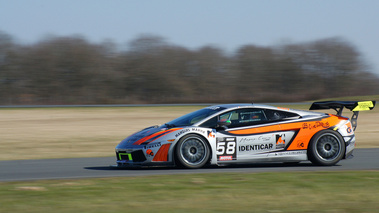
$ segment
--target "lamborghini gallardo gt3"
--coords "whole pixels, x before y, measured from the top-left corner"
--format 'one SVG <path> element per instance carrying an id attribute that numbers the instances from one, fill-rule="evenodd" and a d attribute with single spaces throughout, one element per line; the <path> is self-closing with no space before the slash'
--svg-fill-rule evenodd
<path id="1" fill-rule="evenodd" d="M 168 122 L 162 125 L 149 127 L 138 132 L 121 141 L 116 147 L 117 167 L 140 166 L 179 166 L 187 168 L 200 168 L 206 165 L 221 165 L 241 163 L 276 162 L 296 163 L 308 160 L 317 165 L 331 166 L 352 155 L 355 145 L 355 131 L 359 111 L 372 110 L 375 105 L 375 101 L 330 101 L 326 102 L 316 102 L 311 105 L 310 110 L 333 109 L 337 112 L 332 114 L 319 112 L 297 110 L 257 104 L 230 104 L 211 106 L 193 112 Z M 344 107 L 353 112 L 351 119 L 341 115 Z"/>

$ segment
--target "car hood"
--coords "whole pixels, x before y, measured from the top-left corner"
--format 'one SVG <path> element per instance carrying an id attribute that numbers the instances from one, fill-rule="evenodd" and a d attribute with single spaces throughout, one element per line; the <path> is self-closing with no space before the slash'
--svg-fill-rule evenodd
<path id="1" fill-rule="evenodd" d="M 123 148 L 138 145 L 145 145 L 155 141 L 156 140 L 161 137 L 168 134 L 181 129 L 183 128 L 164 128 L 157 126 L 153 126 L 142 130 L 128 137 L 121 141 L 119 145 L 115 148 Z"/>

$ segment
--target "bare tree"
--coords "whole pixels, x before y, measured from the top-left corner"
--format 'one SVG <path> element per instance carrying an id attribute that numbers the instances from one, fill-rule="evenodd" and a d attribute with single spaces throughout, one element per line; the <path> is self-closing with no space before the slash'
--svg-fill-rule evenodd
<path id="1" fill-rule="evenodd" d="M 178 103 L 201 102 L 297 101 L 351 95 L 362 95 L 377 94 L 379 90 L 377 85 L 378 77 L 371 73 L 358 50 L 350 43 L 340 38 L 331 38 L 305 43 L 291 44 L 269 47 L 245 45 L 237 49 L 234 55 L 227 55 L 222 49 L 212 46 L 205 46 L 195 50 L 168 43 L 163 37 L 152 35 L 142 35 L 131 41 L 128 50 L 121 51 L 110 39 L 99 44 L 94 44 L 81 37 L 50 37 L 31 45 L 18 45 L 14 43 L 11 36 L 0 32 L 0 104 L 55 104 L 106 103 Z"/>

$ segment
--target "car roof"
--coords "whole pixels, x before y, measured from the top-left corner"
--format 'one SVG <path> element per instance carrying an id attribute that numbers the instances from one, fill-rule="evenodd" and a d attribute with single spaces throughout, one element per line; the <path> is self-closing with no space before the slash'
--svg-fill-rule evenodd
<path id="1" fill-rule="evenodd" d="M 261 104 L 255 104 L 239 103 L 235 103 L 233 104 L 223 104 L 212 106 L 213 107 L 220 107 L 228 109 L 237 108 L 278 108 L 273 106 Z"/>
<path id="2" fill-rule="evenodd" d="M 257 108 L 270 109 L 284 111 L 292 112 L 301 115 L 299 116 L 312 115 L 319 115 L 324 114 L 326 113 L 317 112 L 302 110 L 293 109 L 280 107 L 273 106 L 269 105 L 261 104 L 250 103 L 252 104 L 244 103 L 235 103 L 231 104 L 223 104 L 212 106 L 209 107 L 220 107 L 225 108 L 223 111 L 234 109 L 243 108 Z"/>

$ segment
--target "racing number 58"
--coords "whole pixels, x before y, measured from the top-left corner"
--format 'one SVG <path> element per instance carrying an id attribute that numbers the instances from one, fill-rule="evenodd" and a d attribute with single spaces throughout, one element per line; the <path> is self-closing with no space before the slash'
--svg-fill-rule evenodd
<path id="1" fill-rule="evenodd" d="M 217 151 L 216 150 L 217 155 L 233 155 L 235 153 L 236 143 L 235 141 L 229 141 L 225 142 L 218 142 L 216 147 Z"/>
<path id="2" fill-rule="evenodd" d="M 220 137 L 216 138 L 216 150 L 217 160 L 220 161 L 224 161 L 237 160 L 236 148 L 237 146 L 236 137 Z"/>

